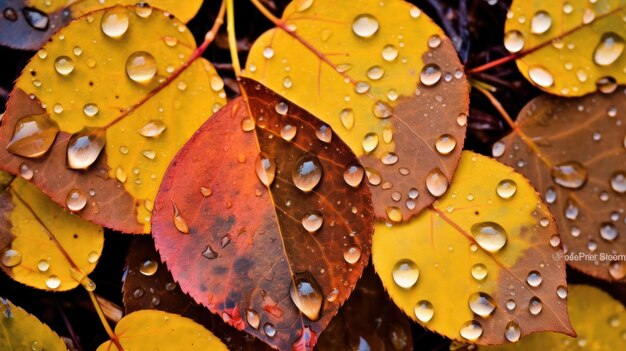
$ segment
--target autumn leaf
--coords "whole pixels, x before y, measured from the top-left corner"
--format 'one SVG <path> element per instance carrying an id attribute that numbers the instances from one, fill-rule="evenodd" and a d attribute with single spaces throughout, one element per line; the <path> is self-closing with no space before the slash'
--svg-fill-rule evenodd
<path id="1" fill-rule="evenodd" d="M 115 328 L 115 333 L 124 350 L 120 350 L 112 341 L 107 341 L 98 347 L 97 351 L 149 350 L 172 351 L 184 350 L 195 351 L 228 351 L 225 345 L 209 331 L 193 321 L 175 314 L 154 310 L 145 310 L 132 313 L 122 318 Z"/>
<path id="2" fill-rule="evenodd" d="M 567 2 L 514 0 L 511 5 L 507 17 L 505 29 L 504 44 L 508 51 L 520 57 L 516 60 L 520 72 L 534 85 L 549 93 L 565 96 L 580 96 L 598 90 L 614 90 L 617 84 L 626 84 L 626 72 L 623 68 L 626 63 L 626 55 L 622 55 L 625 45 L 626 29 L 623 18 L 626 14 L 626 0 L 601 1 L 572 0 Z"/>
<path id="3" fill-rule="evenodd" d="M 22 166 L 34 171 L 31 181 L 56 202 L 86 219 L 122 232 L 149 233 L 153 202 L 164 173 L 171 159 L 182 145 L 211 113 L 221 107 L 225 100 L 222 81 L 208 61 L 197 59 L 194 39 L 182 23 L 155 9 L 148 15 L 133 8 L 120 6 L 91 13 L 72 23 L 54 36 L 27 65 L 12 92 L 0 131 L 0 149 L 1 169 L 18 175 Z"/>
<path id="4" fill-rule="evenodd" d="M 6 299 L 0 298 L 0 327 L 4 333 L 0 333 L 0 349 L 5 350 L 35 350 L 58 351 L 66 351 L 67 349 L 62 339 L 46 325 L 20 307 L 16 306 Z"/>
<path id="5" fill-rule="evenodd" d="M 568 336 L 551 333 L 539 333 L 526 337 L 516 344 L 485 347 L 480 346 L 479 350 L 486 351 L 542 350 L 552 350 L 556 351 L 578 349 L 603 350 L 620 350 L 626 348 L 625 332 L 623 326 L 626 321 L 626 315 L 623 304 L 613 299 L 610 295 L 595 287 L 583 285 L 569 285 L 568 307 L 570 319 L 579 336 L 574 339 Z"/>
<path id="6" fill-rule="evenodd" d="M 375 268 L 392 299 L 411 318 L 428 328 L 449 338 L 477 344 L 497 344 L 516 341 L 522 336 L 538 331 L 551 331 L 574 335 L 567 316 L 566 303 L 565 263 L 558 259 L 563 254 L 556 226 L 547 207 L 526 179 L 512 169 L 483 156 L 465 150 L 462 155 L 458 170 L 448 192 L 411 222 L 404 224 L 377 224 L 373 242 L 373 260 Z"/>
<path id="7" fill-rule="evenodd" d="M 14 280 L 37 289 L 60 291 L 70 290 L 82 284 L 89 290 L 95 289 L 94 283 L 86 276 L 94 270 L 102 251 L 104 240 L 103 231 L 101 227 L 86 221 L 67 212 L 53 202 L 38 189 L 21 178 L 6 178 L 6 173 L 0 172 L 2 178 L 0 196 L 0 237 L 1 269 Z"/>
<path id="8" fill-rule="evenodd" d="M 136 5 L 136 10 L 138 14 L 150 15 L 151 9 L 146 3 L 139 3 L 135 0 L 4 0 L 0 0 L 0 10 L 2 14 L 0 18 L 0 45 L 22 50 L 37 50 L 60 28 L 66 25 L 73 20 L 90 12 L 120 4 L 125 5 Z M 170 12 L 184 22 L 189 21 L 196 13 L 202 4 L 202 0 L 187 0 L 183 2 L 171 0 L 150 0 L 151 5 Z"/>
<path id="9" fill-rule="evenodd" d="M 398 222 L 414 216 L 445 192 L 456 168 L 464 142 L 469 101 L 468 85 L 454 47 L 443 31 L 415 6 L 400 0 L 385 1 L 371 0 L 352 1 L 350 6 L 331 0 L 294 1 L 286 9 L 277 27 L 267 32 L 257 39 L 248 56 L 246 75 L 261 82 L 326 122 L 350 147 L 366 168 L 372 193 L 376 216 Z"/>
<path id="10" fill-rule="evenodd" d="M 575 99 L 541 96 L 529 102 L 519 114 L 512 133 L 493 145 L 493 154 L 501 161 L 515 168 L 526 176 L 542 195 L 556 218 L 567 254 L 564 258 L 573 267 L 585 273 L 602 279 L 623 281 L 626 277 L 626 265 L 616 256 L 626 254 L 626 224 L 623 213 L 626 196 L 626 131 L 621 113 L 626 110 L 625 92 L 621 89 L 608 95 L 598 93 Z"/>
<path id="11" fill-rule="evenodd" d="M 183 292 L 174 281 L 165 264 L 160 262 L 152 240 L 146 237 L 133 239 L 127 258 L 123 290 L 124 294 L 124 305 L 126 313 L 147 309 L 156 309 L 178 314 L 192 319 L 210 330 L 226 344 L 231 351 L 256 351 L 273 349 L 258 339 L 249 337 L 223 322 L 221 318 L 199 305 Z M 316 349 L 322 351 L 340 351 L 356 349 L 367 345 L 373 350 L 391 350 L 404 351 L 413 350 L 413 344 L 410 320 L 388 299 L 380 281 L 371 268 L 367 268 L 350 297 L 331 321 L 320 337 Z M 378 301 L 374 305 L 367 301 Z"/>
<path id="12" fill-rule="evenodd" d="M 181 150 L 168 170 L 156 201 L 153 228 L 156 246 L 183 291 L 233 325 L 282 350 L 310 348 L 352 290 L 368 261 L 373 223 L 370 193 L 364 181 L 364 171 L 351 151 L 328 126 L 297 106 L 256 82 L 243 78 L 242 83 L 246 98 L 237 98 L 209 119 Z"/>

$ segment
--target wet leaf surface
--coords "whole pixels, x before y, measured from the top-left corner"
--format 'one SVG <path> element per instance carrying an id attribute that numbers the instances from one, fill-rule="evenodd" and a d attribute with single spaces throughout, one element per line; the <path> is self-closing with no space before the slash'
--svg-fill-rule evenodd
<path id="1" fill-rule="evenodd" d="M 623 53 L 625 45 L 626 31 L 623 18 L 626 13 L 626 2 L 622 0 L 595 2 L 576 0 L 565 2 L 549 2 L 514 0 L 511 5 L 505 26 L 504 45 L 513 54 L 527 54 L 517 60 L 517 65 L 522 74 L 536 86 L 549 93 L 565 96 L 580 96 L 598 90 L 608 90 L 615 89 L 615 84 L 626 84 L 626 73 L 623 68 L 626 63 L 626 57 Z"/>
<path id="2" fill-rule="evenodd" d="M 136 0 L 83 0 L 79 1 L 71 0 L 0 0 L 0 45 L 6 46 L 17 49 L 30 50 L 38 50 L 57 31 L 71 21 L 90 12 L 112 6 L 116 4 L 129 5 L 137 4 Z M 189 21 L 196 13 L 203 1 L 199 0 L 189 0 L 182 2 L 170 0 L 151 0 L 150 5 L 170 12 L 184 22 Z M 137 12 L 148 14 L 150 8 L 143 5 L 137 5 Z"/>
<path id="3" fill-rule="evenodd" d="M 370 194 L 364 180 L 364 173 L 353 153 L 324 123 L 256 82 L 244 78 L 243 83 L 249 104 L 242 98 L 235 99 L 206 122 L 178 154 L 168 171 L 156 201 L 153 231 L 157 248 L 183 290 L 232 325 L 247 332 L 280 349 L 304 349 L 303 339 L 311 346 L 351 292 L 368 261 L 373 223 Z"/>
<path id="4" fill-rule="evenodd" d="M 119 231 L 135 233 L 149 232 L 151 212 L 155 196 L 167 166 L 179 148 L 207 118 L 225 102 L 223 83 L 211 65 L 203 59 L 194 61 L 176 77 L 176 72 L 193 54 L 196 42 L 181 22 L 168 17 L 161 10 L 151 9 L 149 16 L 133 7 L 115 7 L 93 13 L 74 22 L 55 35 L 49 43 L 36 54 L 23 71 L 10 98 L 0 131 L 2 169 L 18 175 L 20 166 L 25 165 L 35 171 L 31 181 L 58 203 L 86 219 Z M 84 206 L 73 207 L 67 200 L 72 190 L 84 194 L 95 193 Z"/>
<path id="5" fill-rule="evenodd" d="M 272 348 L 250 335 L 240 332 L 223 322 L 221 318 L 199 305 L 183 292 L 174 281 L 165 264 L 162 263 L 151 239 L 143 237 L 134 240 L 129 250 L 124 285 L 124 304 L 126 313 L 144 309 L 157 309 L 172 313 L 176 313 L 194 320 L 209 329 L 224 342 L 231 351 L 258 350 L 272 350 Z M 343 351 L 369 345 L 372 350 L 413 350 L 413 345 L 410 321 L 387 297 L 379 279 L 371 268 L 367 268 L 352 294 L 320 336 L 316 349 L 327 351 Z M 156 270 L 152 262 L 158 263 Z M 378 301 L 374 305 L 368 301 Z"/>
<path id="6" fill-rule="evenodd" d="M 7 178 L 2 181 L 0 196 L 0 268 L 15 281 L 39 289 L 55 291 L 64 291 L 72 289 L 82 284 L 89 290 L 95 289 L 95 284 L 86 276 L 93 271 L 99 259 L 103 248 L 104 236 L 102 227 L 88 222 L 67 212 L 53 202 L 38 189 L 21 178 Z"/>
<path id="7" fill-rule="evenodd" d="M 626 274 L 626 267 L 622 259 L 611 258 L 615 255 L 625 254 L 626 228 L 624 213 L 626 195 L 626 131 L 624 116 L 626 110 L 625 93 L 622 88 L 610 95 L 596 93 L 581 98 L 571 99 L 543 96 L 534 99 L 520 112 L 513 132 L 493 146 L 493 151 L 500 161 L 510 165 L 526 176 L 542 195 L 550 207 L 557 221 L 567 255 L 563 257 L 571 266 L 588 274 L 602 279 L 624 281 Z"/>
<path id="8" fill-rule="evenodd" d="M 246 74 L 268 86 L 329 124 L 357 155 L 367 170 L 377 217 L 398 221 L 407 220 L 432 202 L 442 192 L 430 190 L 427 184 L 431 172 L 438 172 L 449 182 L 453 175 L 464 143 L 469 100 L 467 82 L 453 45 L 440 29 L 414 5 L 398 0 L 386 1 L 383 6 L 379 1 L 369 0 L 355 1 L 353 6 L 346 6 L 334 1 L 319 0 L 314 2 L 292 2 L 281 16 L 287 27 L 273 29 L 260 36 L 251 49 L 246 68 Z"/>
<path id="9" fill-rule="evenodd" d="M 151 350 L 158 349 L 162 351 L 191 350 L 196 351 L 214 350 L 219 351 L 228 351 L 227 347 L 212 333 L 190 319 L 178 315 L 156 310 L 145 310 L 132 313 L 122 318 L 115 328 L 115 333 L 118 337 L 120 343 L 124 350 Z M 119 349 L 113 342 L 108 341 L 99 346 L 97 351 L 114 351 Z"/>
<path id="10" fill-rule="evenodd" d="M 5 350 L 36 350 L 63 351 L 67 349 L 62 339 L 46 325 L 20 307 L 13 305 L 10 301 L 0 298 L 0 326 L 4 332 L 0 334 L 0 349 Z"/>
<path id="11" fill-rule="evenodd" d="M 471 343 L 484 344 L 505 343 L 537 331 L 553 331 L 568 334 L 574 333 L 567 316 L 566 299 L 561 293 L 566 286 L 564 261 L 552 259 L 563 253 L 556 226 L 547 207 L 526 179 L 512 169 L 484 156 L 465 151 L 449 191 L 415 219 L 407 224 L 377 225 L 373 243 L 373 260 L 375 268 L 392 299 L 407 315 L 427 328 L 450 338 Z"/>

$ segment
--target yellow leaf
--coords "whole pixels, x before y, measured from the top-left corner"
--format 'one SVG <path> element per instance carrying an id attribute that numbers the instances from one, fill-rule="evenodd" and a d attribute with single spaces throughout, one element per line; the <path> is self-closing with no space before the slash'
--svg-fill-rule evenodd
<path id="1" fill-rule="evenodd" d="M 30 314 L 21 308 L 4 299 L 0 298 L 0 330 L 3 330 L 0 334 L 0 350 L 34 350 L 57 351 L 66 351 L 67 349 L 64 343 L 60 337 L 46 325 Z"/>
<path id="2" fill-rule="evenodd" d="M 558 296 L 565 288 L 565 262 L 561 260 L 562 250 L 556 226 L 548 209 L 525 178 L 510 168 L 494 160 L 465 150 L 449 191 L 410 223 L 395 225 L 378 224 L 373 241 L 373 263 L 392 299 L 406 314 L 426 327 L 450 338 L 481 344 L 503 343 L 537 331 L 547 330 L 573 334 L 567 315 L 565 296 Z"/>
<path id="3" fill-rule="evenodd" d="M 67 212 L 53 202 L 38 189 L 18 176 L 0 193 L 0 245 L 1 261 L 0 268 L 13 279 L 28 286 L 40 289 L 58 291 L 70 290 L 81 284 L 91 290 L 95 287 L 87 275 L 93 271 L 102 251 L 104 239 L 102 228 Z"/>
<path id="4" fill-rule="evenodd" d="M 625 44 L 626 30 L 623 19 L 626 14 L 626 0 L 589 1 L 585 0 L 571 0 L 566 2 L 531 0 L 514 0 L 511 5 L 505 27 L 505 47 L 512 53 L 527 54 L 517 60 L 517 65 L 522 74 L 535 85 L 549 93 L 566 96 L 580 96 L 601 89 L 609 89 L 616 84 L 626 84 L 626 57 L 623 53 Z"/>
<path id="5" fill-rule="evenodd" d="M 176 73 L 192 56 L 196 47 L 193 36 L 182 23 L 154 8 L 149 16 L 138 15 L 134 7 L 116 7 L 94 12 L 75 21 L 52 37 L 51 41 L 29 62 L 17 82 L 11 100 L 16 101 L 25 93 L 39 100 L 44 110 L 38 113 L 47 114 L 60 128 L 60 134 L 44 162 L 38 164 L 34 158 L 25 162 L 39 173 L 32 181 L 58 203 L 67 207 L 66 198 L 71 189 L 87 194 L 91 189 L 97 192 L 94 207 L 81 209 L 70 208 L 88 220 L 126 232 L 149 232 L 152 204 L 166 168 L 180 147 L 206 119 L 226 102 L 222 81 L 208 61 L 201 59 L 195 60 L 177 77 Z M 68 169 L 63 175 L 70 182 L 77 181 L 74 188 L 51 183 L 52 176 L 43 170 L 58 171 L 61 167 L 65 168 L 65 150 L 72 141 L 68 134 L 85 131 L 86 126 L 97 133 L 106 132 L 106 147 L 100 158 L 103 167 L 94 166 L 87 172 Z M 6 127 L 20 117 L 26 107 L 10 101 L 5 118 Z M 96 177 L 111 181 L 121 183 L 100 189 L 80 179 Z M 129 195 L 126 207 L 133 209 L 124 213 L 109 202 Z M 80 158 L 72 164 L 73 158 L 68 156 L 68 164 L 81 168 L 90 163 Z M 22 160 L 3 165 L 5 170 L 15 173 Z M 121 225 L 131 221 L 135 226 Z M 54 157 L 56 149 L 64 149 Z M 103 143 L 92 141 L 92 145 Z M 88 154 L 98 155 L 97 151 Z"/>
<path id="6" fill-rule="evenodd" d="M 578 334 L 576 339 L 566 336 L 553 333 L 539 333 L 526 337 L 516 344 L 486 347 L 480 347 L 480 351 L 546 350 L 560 351 L 585 349 L 583 350 L 605 351 L 622 350 L 626 349 L 626 331 L 623 327 L 626 323 L 626 315 L 623 305 L 608 294 L 598 288 L 584 285 L 570 285 L 569 290 L 568 306 L 570 319 Z"/>
<path id="7" fill-rule="evenodd" d="M 26 0 L 28 5 L 49 14 L 66 8 L 70 10 L 73 18 L 79 17 L 89 12 L 112 6 L 117 4 L 124 5 L 135 5 L 140 1 L 134 0 L 83 0 L 79 1 L 73 0 Z M 183 1 L 169 0 L 150 0 L 149 4 L 159 9 L 168 11 L 182 21 L 187 22 L 195 16 L 203 1 L 201 0 L 187 0 Z"/>
<path id="8" fill-rule="evenodd" d="M 166 351 L 176 351 L 180 350 L 191 351 L 227 351 L 226 346 L 216 337 L 212 333 L 190 319 L 175 314 L 154 310 L 141 310 L 125 316 L 115 327 L 115 333 L 118 337 L 121 345 L 125 351 L 155 350 Z M 97 351 L 112 351 L 119 350 L 111 340 L 101 344 Z"/>
<path id="9" fill-rule="evenodd" d="M 258 81 L 307 110 L 331 126 L 341 139 L 345 141 L 368 169 L 376 216 L 397 221 L 408 220 L 441 194 L 441 189 L 427 188 L 426 180 L 430 173 L 448 180 L 452 178 L 464 142 L 468 108 L 468 86 L 455 50 L 443 31 L 415 6 L 400 0 L 365 0 L 351 1 L 348 7 L 342 1 L 317 0 L 313 1 L 294 1 L 286 9 L 282 17 L 286 27 L 273 29 L 259 37 L 251 49 L 246 68 L 246 75 Z"/>

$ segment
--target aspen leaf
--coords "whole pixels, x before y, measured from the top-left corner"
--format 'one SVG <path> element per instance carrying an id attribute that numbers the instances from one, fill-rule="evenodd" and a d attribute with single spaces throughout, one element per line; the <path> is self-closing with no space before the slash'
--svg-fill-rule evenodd
<path id="1" fill-rule="evenodd" d="M 521 73 L 534 85 L 549 93 L 564 96 L 580 96 L 594 91 L 615 89 L 616 84 L 626 84 L 626 57 L 623 53 L 625 45 L 626 29 L 623 18 L 626 14 L 626 1 L 622 0 L 600 1 L 572 0 L 566 2 L 514 0 L 510 7 L 505 26 L 504 45 L 513 54 L 523 55 L 516 62 Z"/>
<path id="2" fill-rule="evenodd" d="M 257 39 L 250 52 L 246 67 L 246 75 L 259 81 L 299 105 L 328 124 L 353 150 L 367 170 L 376 216 L 396 221 L 408 220 L 444 192 L 455 171 L 464 142 L 469 104 L 468 85 L 453 45 L 440 28 L 415 6 L 400 0 L 367 0 L 351 1 L 350 7 L 339 1 L 317 0 L 313 1 L 294 1 L 286 9 L 282 17 L 286 27 L 272 29 Z"/>
<path id="3" fill-rule="evenodd" d="M 225 345 L 209 331 L 200 325 L 189 319 L 178 315 L 156 310 L 145 310 L 132 313 L 122 318 L 115 328 L 115 333 L 124 350 L 145 350 L 176 351 L 180 350 L 199 351 L 228 351 Z M 98 347 L 97 351 L 122 351 L 111 341 L 107 341 Z"/>
<path id="4" fill-rule="evenodd" d="M 626 131 L 624 115 L 626 108 L 626 92 L 622 88 L 611 94 L 590 94 L 580 98 L 570 99 L 547 96 L 541 96 L 530 101 L 520 112 L 513 132 L 494 145 L 492 152 L 500 161 L 513 167 L 526 176 L 542 195 L 550 207 L 556 219 L 566 252 L 564 258 L 572 267 L 592 276 L 611 281 L 626 281 L 626 264 L 615 256 L 626 254 L 626 224 L 623 211 L 626 200 Z"/>
<path id="5" fill-rule="evenodd" d="M 164 173 L 171 159 L 182 145 L 211 113 L 221 107 L 225 100 L 222 81 L 210 64 L 204 59 L 193 60 L 189 67 L 183 65 L 194 55 L 195 43 L 193 37 L 181 22 L 156 9 L 147 16 L 139 15 L 133 7 L 116 6 L 81 17 L 59 32 L 31 59 L 18 80 L 9 100 L 0 131 L 0 156 L 2 169 L 18 175 L 20 166 L 25 165 L 35 171 L 31 181 L 56 202 L 86 219 L 122 232 L 149 233 L 153 202 Z M 83 206 L 71 206 L 67 200 L 73 190 L 85 194 L 95 192 Z M 37 132 L 29 135 L 33 126 Z"/>
<path id="6" fill-rule="evenodd" d="M 92 291 L 95 287 L 94 283 L 86 276 L 94 270 L 102 251 L 104 239 L 102 228 L 69 213 L 53 202 L 38 189 L 20 177 L 2 182 L 0 197 L 0 247 L 1 261 L 0 268 L 13 279 L 23 284 L 39 289 L 57 291 L 70 290 L 81 284 Z"/>
<path id="7" fill-rule="evenodd" d="M 364 179 L 364 171 L 351 151 L 328 126 L 307 112 L 255 81 L 243 78 L 244 98 L 235 99 L 209 119 L 180 151 L 169 168 L 156 200 L 153 230 L 156 247 L 184 292 L 237 328 L 242 329 L 276 348 L 283 350 L 304 350 L 312 347 L 320 334 L 352 291 L 369 259 L 373 217 L 370 193 Z"/>
<path id="8" fill-rule="evenodd" d="M 62 339 L 46 325 L 20 307 L 16 306 L 6 299 L 0 298 L 0 327 L 3 333 L 0 333 L 0 349 L 5 350 L 35 350 L 58 351 L 66 351 L 67 349 Z"/>
<path id="9" fill-rule="evenodd" d="M 560 293 L 566 286 L 564 261 L 552 258 L 563 256 L 560 241 L 552 215 L 528 181 L 520 174 L 494 160 L 468 151 L 464 151 L 455 177 L 448 192 L 412 221 L 405 224 L 377 224 L 373 242 L 373 260 L 376 270 L 392 299 L 411 318 L 428 328 L 449 338 L 477 344 L 500 344 L 537 331 L 554 331 L 570 335 L 574 334 L 567 315 L 566 297 Z"/>
<path id="10" fill-rule="evenodd" d="M 73 20 L 90 12 L 116 5 L 136 5 L 137 14 L 150 15 L 151 7 L 145 3 L 132 0 L 0 0 L 0 45 L 11 47 L 17 49 L 36 50 L 43 46 L 53 33 Z M 153 6 L 170 12 L 182 21 L 187 22 L 194 16 L 202 4 L 202 0 L 187 0 L 183 2 L 172 0 L 152 0 L 148 2 Z"/>

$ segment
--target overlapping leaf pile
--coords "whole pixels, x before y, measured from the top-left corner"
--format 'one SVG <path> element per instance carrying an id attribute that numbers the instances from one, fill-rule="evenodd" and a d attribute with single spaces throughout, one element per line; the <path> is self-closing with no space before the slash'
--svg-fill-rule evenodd
<path id="1" fill-rule="evenodd" d="M 81 285 L 91 293 L 97 286 L 89 277 L 102 253 L 104 226 L 123 233 L 151 233 L 155 242 L 140 237 L 130 248 L 124 284 L 125 315 L 98 350 L 130 349 L 299 350 L 370 349 L 413 350 L 413 342 L 407 316 L 428 329 L 462 343 L 484 345 L 521 343 L 501 349 L 573 342 L 599 337 L 581 316 L 595 309 L 583 295 L 597 296 L 601 317 L 618 326 L 623 307 L 592 287 L 567 288 L 566 261 L 586 274 L 610 281 L 626 280 L 624 253 L 626 173 L 625 90 L 617 86 L 624 82 L 624 2 L 571 2 L 561 5 L 514 0 L 508 17 L 503 41 L 525 78 L 548 93 L 580 97 L 575 99 L 545 95 L 530 102 L 511 125 L 512 133 L 493 146 L 493 159 L 463 150 L 469 110 L 469 83 L 451 41 L 419 8 L 401 0 L 357 0 L 349 7 L 332 0 L 294 0 L 279 19 L 268 15 L 276 26 L 256 39 L 238 83 L 240 95 L 227 103 L 223 82 L 212 65 L 201 56 L 216 34 L 212 30 L 199 47 L 185 25 L 203 2 L 154 1 L 154 7 L 132 1 L 0 1 L 0 45 L 38 50 L 14 85 L 0 128 L 0 170 L 0 189 L 0 268 L 16 281 L 39 289 L 61 291 Z M 22 310 L 3 300 L 0 318 L 16 336 L 0 339 L 0 346 L 63 349 L 61 339 Z M 573 260 L 574 255 L 610 254 L 606 261 Z M 619 345 L 615 332 L 604 345 Z M 543 334 L 521 339 L 534 332 L 555 332 L 567 335 Z M 216 31 L 224 14 L 224 4 L 216 21 Z M 370 254 L 378 279 L 368 266 Z"/>

